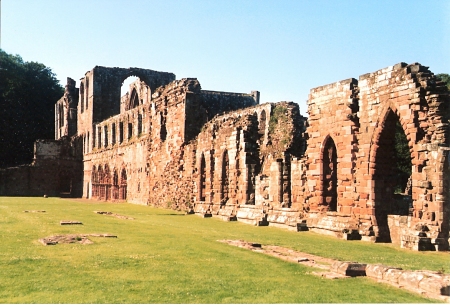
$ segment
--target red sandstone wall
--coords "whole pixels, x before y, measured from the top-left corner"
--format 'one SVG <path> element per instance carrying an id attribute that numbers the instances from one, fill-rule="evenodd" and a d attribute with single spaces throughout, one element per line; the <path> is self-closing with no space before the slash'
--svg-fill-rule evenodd
<path id="1" fill-rule="evenodd" d="M 305 162 L 307 187 L 296 185 L 297 201 L 305 200 L 304 209 L 309 212 L 309 226 L 320 231 L 343 233 L 355 230 L 369 239 L 394 240 L 406 247 L 420 247 L 420 243 L 429 243 L 445 248 L 448 236 L 448 216 L 449 196 L 443 185 L 448 184 L 448 127 L 449 111 L 447 105 L 449 96 L 444 84 L 438 82 L 428 68 L 417 64 L 407 65 L 402 63 L 360 77 L 358 81 L 351 79 L 312 89 L 308 103 L 309 120 L 307 148 Z M 396 116 L 400 122 L 409 143 L 412 161 L 412 209 L 406 221 L 398 222 L 395 217 L 388 218 L 394 203 L 392 181 L 393 138 Z M 332 158 L 332 147 L 330 139 L 334 141 L 336 154 Z M 333 195 L 337 197 L 336 207 L 331 204 Z M 328 160 L 334 158 L 337 163 L 331 164 Z M 332 174 L 336 174 L 336 180 L 332 182 Z M 330 192 L 335 187 L 336 193 Z"/>

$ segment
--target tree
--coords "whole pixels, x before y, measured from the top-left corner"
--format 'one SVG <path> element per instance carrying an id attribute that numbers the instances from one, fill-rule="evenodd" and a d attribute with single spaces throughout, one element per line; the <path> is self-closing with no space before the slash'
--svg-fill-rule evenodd
<path id="1" fill-rule="evenodd" d="M 24 62 L 19 55 L 11 55 L 0 49 L 0 113 L 1 117 L 0 134 L 0 167 L 7 167 L 31 162 L 33 155 L 33 142 L 38 139 L 49 139 L 54 138 L 54 106 L 56 102 L 63 94 L 63 89 L 51 69 L 38 62 Z"/>
<path id="2" fill-rule="evenodd" d="M 450 90 L 450 75 L 445 73 L 439 73 L 441 74 L 436 74 L 436 77 L 443 81 L 446 85 L 449 90 Z"/>
<path id="3" fill-rule="evenodd" d="M 395 163 L 395 171 L 397 175 L 395 190 L 395 192 L 400 193 L 404 191 L 408 180 L 411 175 L 412 171 L 411 156 L 410 150 L 408 145 L 408 141 L 401 125 L 397 120 L 395 130 L 394 147 L 395 153 L 394 157 Z"/>

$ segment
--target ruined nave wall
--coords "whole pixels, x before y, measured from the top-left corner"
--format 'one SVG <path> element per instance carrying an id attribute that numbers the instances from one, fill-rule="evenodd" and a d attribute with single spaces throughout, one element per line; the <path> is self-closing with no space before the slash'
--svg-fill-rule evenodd
<path id="1" fill-rule="evenodd" d="M 340 234 L 354 232 L 369 240 L 394 241 L 405 247 L 417 248 L 427 243 L 446 248 L 444 239 L 448 238 L 448 213 L 449 197 L 445 187 L 448 183 L 448 142 L 449 94 L 443 83 L 438 81 L 429 69 L 416 63 L 411 65 L 400 64 L 360 76 L 358 80 L 351 79 L 312 89 L 308 103 L 309 121 L 307 147 L 305 163 L 307 187 L 304 195 L 309 227 L 319 231 Z M 394 140 L 397 120 L 406 136 L 411 156 L 412 180 L 411 204 L 402 208 L 403 212 L 396 210 L 398 203 L 393 187 L 398 181 L 398 173 L 394 172 L 395 165 Z M 400 194 L 403 200 L 408 200 L 408 194 Z"/>
<path id="2" fill-rule="evenodd" d="M 186 115 L 186 109 L 195 105 L 196 100 L 195 96 L 201 88 L 196 79 L 183 79 L 155 89 L 151 102 L 143 104 L 95 125 L 95 141 L 96 145 L 92 152 L 86 153 L 84 157 L 85 163 L 85 196 L 92 196 L 92 186 L 88 187 L 92 182 L 92 175 L 91 170 L 100 166 L 104 169 L 106 165 L 112 173 L 115 169 L 118 173 L 125 169 L 127 176 L 127 188 L 126 201 L 144 204 L 149 203 L 160 205 L 160 201 L 167 201 L 166 197 L 172 193 L 177 194 L 172 188 L 166 188 L 165 175 L 170 172 L 169 168 L 175 164 L 183 163 L 183 146 L 185 141 L 186 131 L 185 119 Z M 171 177 L 174 182 L 180 179 L 177 174 L 177 178 Z M 175 169 L 180 170 L 177 164 Z M 190 95 L 190 100 L 185 98 Z"/>
<path id="3" fill-rule="evenodd" d="M 206 124 L 194 144 L 196 148 L 196 170 L 198 174 L 196 182 L 196 212 L 220 216 L 228 219 L 237 216 L 239 220 L 253 223 L 266 222 L 268 210 L 286 208 L 291 207 L 291 157 L 299 157 L 303 152 L 304 142 L 302 137 L 304 118 L 300 116 L 298 105 L 290 102 L 282 102 L 275 104 L 265 104 L 247 108 L 218 116 Z"/>
<path id="4" fill-rule="evenodd" d="M 426 236 L 436 243 L 440 243 L 439 239 L 445 235 L 441 232 L 448 232 L 448 208 L 450 200 L 445 185 L 449 178 L 448 163 L 449 131 L 450 99 L 446 86 L 438 80 L 428 68 L 417 63 L 409 64 L 402 63 L 361 76 L 359 82 L 361 108 L 359 114 L 362 132 L 359 138 L 359 147 L 357 181 L 357 190 L 361 197 L 358 204 L 361 208 L 367 208 L 367 213 L 375 219 L 374 230 L 383 230 L 382 226 L 389 226 L 385 223 L 387 204 L 393 204 L 387 193 L 390 187 L 389 183 L 389 154 L 386 153 L 387 145 L 388 128 L 393 116 L 397 117 L 406 136 L 411 156 L 412 169 L 411 206 L 405 228 L 399 230 L 401 236 L 393 237 L 405 247 L 418 243 L 417 231 L 427 230 Z"/>

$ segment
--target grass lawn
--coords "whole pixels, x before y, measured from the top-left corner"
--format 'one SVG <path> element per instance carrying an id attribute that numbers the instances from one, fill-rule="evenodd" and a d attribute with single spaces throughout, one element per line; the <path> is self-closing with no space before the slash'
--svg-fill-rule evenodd
<path id="1" fill-rule="evenodd" d="M 213 218 L 204 219 L 194 215 L 187 215 L 174 211 L 129 204 L 118 204 L 51 198 L 0 197 L 0 235 L 1 239 L 0 262 L 0 303 L 423 303 L 435 301 L 364 278 L 352 278 L 333 280 L 324 279 L 310 274 L 314 269 L 218 242 L 222 239 L 237 239 L 281 246 L 326 257 L 368 263 L 381 263 L 406 269 L 449 270 L 449 253 L 406 251 L 387 244 L 374 244 L 357 241 L 345 241 L 309 232 L 295 232 L 269 227 L 255 227 L 237 222 L 226 222 Z M 68 233 L 109 233 L 119 236 L 115 238 L 92 237 L 93 245 L 61 244 L 51 246 L 44 246 L 38 242 L 39 238 Z M 135 218 L 126 220 L 93 213 L 100 210 L 111 212 Z M 78 220 L 84 224 L 63 226 L 58 223 L 62 220 Z M 47 213 L 24 213 L 23 210 L 45 210 Z"/>

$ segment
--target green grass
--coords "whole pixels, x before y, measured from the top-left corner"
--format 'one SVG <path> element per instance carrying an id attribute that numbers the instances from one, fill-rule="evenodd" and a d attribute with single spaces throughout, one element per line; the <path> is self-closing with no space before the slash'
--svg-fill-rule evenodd
<path id="1" fill-rule="evenodd" d="M 391 245 L 344 241 L 308 232 L 297 233 L 270 227 L 255 227 L 237 222 L 224 222 L 217 219 L 203 219 L 194 215 L 184 215 L 175 211 L 128 204 L 117 204 L 47 198 L 0 197 L 0 303 L 393 303 L 423 303 L 432 301 L 411 293 L 378 283 L 366 278 L 353 278 L 334 280 L 323 279 L 310 274 L 314 269 L 218 242 L 221 239 L 238 239 L 282 246 L 327 257 L 369 263 L 377 262 L 409 269 L 422 269 L 439 270 L 448 267 L 448 253 L 413 252 L 399 249 Z M 95 243 L 90 245 L 70 244 L 44 246 L 37 242 L 39 238 L 68 233 L 113 233 L 119 238 L 91 238 Z M 107 211 L 136 218 L 133 220 L 125 220 L 93 213 L 96 209 Z M 84 225 L 60 226 L 59 220 L 80 220 Z M 24 213 L 23 210 L 46 210 L 46 213 Z"/>

